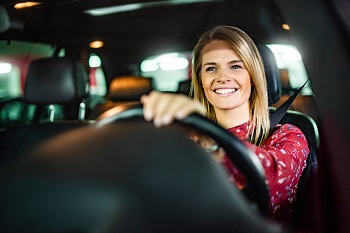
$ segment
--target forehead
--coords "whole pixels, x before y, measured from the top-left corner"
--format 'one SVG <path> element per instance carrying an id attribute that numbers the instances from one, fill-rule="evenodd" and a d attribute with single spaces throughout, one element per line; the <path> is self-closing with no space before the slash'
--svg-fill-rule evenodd
<path id="1" fill-rule="evenodd" d="M 233 48 L 232 45 L 225 41 L 220 40 L 216 40 L 209 43 L 203 47 L 202 52 L 202 61 L 209 60 L 216 58 L 225 58 L 229 60 L 234 60 L 241 59 Z"/>

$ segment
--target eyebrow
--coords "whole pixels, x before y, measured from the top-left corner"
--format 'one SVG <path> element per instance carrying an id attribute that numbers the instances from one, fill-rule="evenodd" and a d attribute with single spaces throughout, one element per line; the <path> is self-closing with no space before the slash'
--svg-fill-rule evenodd
<path id="1" fill-rule="evenodd" d="M 233 61 L 229 61 L 228 64 L 231 64 L 243 62 L 242 60 L 231 60 Z M 203 67 L 207 65 L 215 65 L 218 63 L 214 62 L 209 62 L 205 63 L 201 66 Z"/>

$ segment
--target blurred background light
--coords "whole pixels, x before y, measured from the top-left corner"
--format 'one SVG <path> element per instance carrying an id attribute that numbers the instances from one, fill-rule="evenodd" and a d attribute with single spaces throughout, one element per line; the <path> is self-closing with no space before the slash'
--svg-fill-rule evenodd
<path id="1" fill-rule="evenodd" d="M 145 60 L 142 62 L 140 67 L 142 72 L 151 72 L 155 71 L 159 69 L 159 65 L 158 62 L 152 59 L 150 60 Z"/>
<path id="2" fill-rule="evenodd" d="M 12 65 L 9 63 L 0 63 L 0 73 L 3 74 L 10 73 L 12 69 Z"/>
<path id="3" fill-rule="evenodd" d="M 94 54 L 92 54 L 89 59 L 89 66 L 92 68 L 100 67 L 101 65 L 101 61 L 100 57 Z"/>
<path id="4" fill-rule="evenodd" d="M 282 28 L 285 30 L 290 30 L 291 29 L 289 25 L 287 24 L 282 24 Z"/>
<path id="5" fill-rule="evenodd" d="M 101 41 L 94 41 L 89 44 L 90 48 L 99 48 L 103 47 L 104 43 Z"/>
<path id="6" fill-rule="evenodd" d="M 42 2 L 21 2 L 23 3 L 19 3 L 15 4 L 14 8 L 16 9 L 20 9 L 32 7 L 38 5 L 42 4 L 40 3 Z"/>
<path id="7" fill-rule="evenodd" d="M 141 64 L 141 71 L 144 72 L 152 72 L 158 70 L 159 68 L 163 70 L 180 70 L 185 69 L 187 68 L 189 64 L 188 59 L 184 56 L 182 56 L 178 53 L 167 53 L 169 54 L 165 54 L 158 56 L 146 59 Z"/>

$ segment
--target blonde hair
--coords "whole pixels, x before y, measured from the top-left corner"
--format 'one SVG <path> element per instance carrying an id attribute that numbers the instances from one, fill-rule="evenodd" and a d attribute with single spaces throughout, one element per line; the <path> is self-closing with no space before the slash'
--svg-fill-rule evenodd
<path id="1" fill-rule="evenodd" d="M 192 78 L 190 94 L 206 108 L 206 113 L 208 118 L 216 122 L 217 121 L 214 108 L 206 97 L 203 89 L 200 74 L 202 63 L 202 50 L 204 46 L 213 41 L 224 41 L 230 44 L 235 52 L 236 52 L 243 62 L 245 67 L 251 78 L 252 88 L 250 99 L 250 122 L 248 131 L 247 140 L 257 145 L 259 145 L 268 135 L 270 129 L 270 125 L 267 90 L 266 78 L 263 63 L 259 52 L 254 42 L 245 32 L 238 28 L 230 26 L 216 26 L 203 34 L 198 41 L 193 50 Z"/>

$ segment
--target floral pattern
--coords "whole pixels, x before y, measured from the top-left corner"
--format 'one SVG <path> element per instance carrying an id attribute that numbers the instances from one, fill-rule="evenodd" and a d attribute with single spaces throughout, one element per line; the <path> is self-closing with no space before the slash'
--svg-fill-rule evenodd
<path id="1" fill-rule="evenodd" d="M 247 147 L 253 151 L 260 160 L 264 168 L 271 199 L 271 217 L 274 219 L 285 222 L 290 222 L 291 208 L 294 201 L 295 201 L 298 183 L 303 170 L 306 166 L 306 160 L 309 153 L 308 145 L 305 136 L 300 129 L 293 125 L 289 124 L 277 125 L 275 130 L 272 135 L 265 140 L 259 147 L 246 141 L 246 136 L 249 124 L 249 122 L 240 125 L 227 130 L 245 142 Z M 239 188 L 244 186 L 244 177 L 230 161 L 225 156 L 224 163 L 230 174 L 232 179 L 237 185 Z"/>

